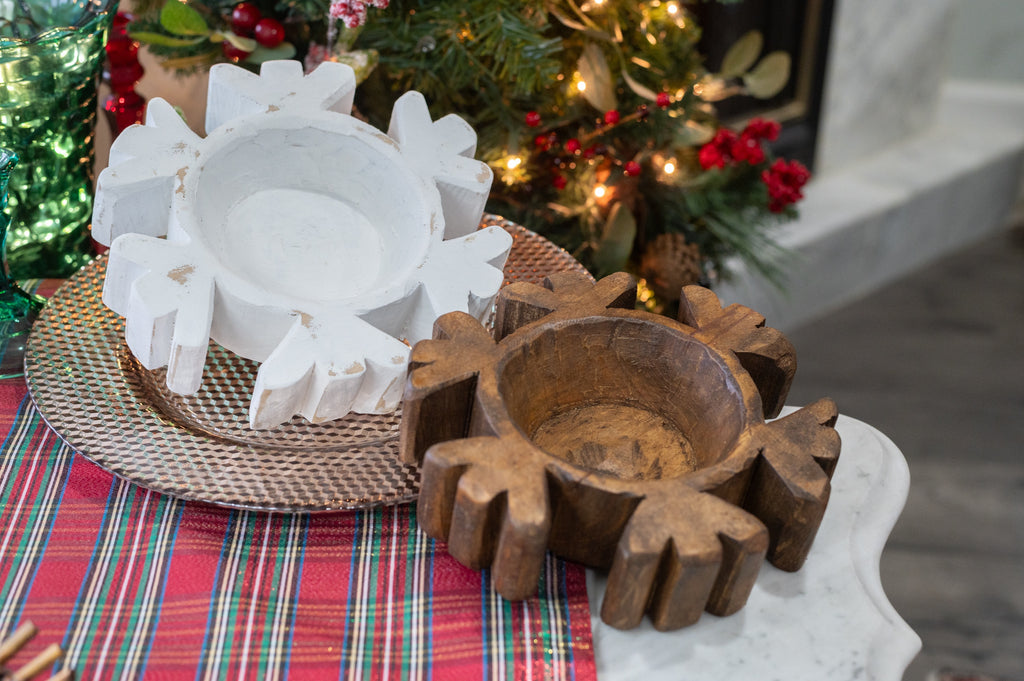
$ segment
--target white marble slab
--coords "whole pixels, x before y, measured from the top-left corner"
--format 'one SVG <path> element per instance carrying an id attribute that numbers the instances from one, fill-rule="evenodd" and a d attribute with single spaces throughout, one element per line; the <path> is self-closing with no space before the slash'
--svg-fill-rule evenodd
<path id="1" fill-rule="evenodd" d="M 599 678 L 603 681 L 629 680 L 658 681 L 813 681 L 828 680 L 898 681 L 921 646 L 921 641 L 890 604 L 881 586 L 878 563 L 888 536 L 905 503 L 909 487 L 909 471 L 903 455 L 891 441 L 873 427 L 842 415 L 836 426 L 843 440 L 842 454 L 833 479 L 832 497 L 808 561 L 798 573 L 786 573 L 765 564 L 746 607 L 734 616 L 719 618 L 706 613 L 695 626 L 674 632 L 656 632 L 647 620 L 637 629 L 621 632 L 601 623 L 598 614 L 606 578 L 592 570 L 587 572 L 594 645 Z"/>
<path id="2" fill-rule="evenodd" d="M 919 132 L 934 120 L 944 77 L 953 16 L 953 0 L 847 0 L 837 2 L 829 51 L 817 163 L 819 169 L 834 169 L 871 155 Z"/>
<path id="3" fill-rule="evenodd" d="M 720 283 L 715 289 L 723 303 L 739 302 L 763 313 L 773 327 L 787 331 L 850 302 L 934 260 L 1001 228 L 1021 188 L 1024 170 L 1024 86 L 951 82 L 945 86 L 935 125 L 915 137 L 844 168 L 818 173 L 805 190 L 806 199 L 799 204 L 800 218 L 775 232 L 778 241 L 795 255 L 783 266 L 788 276 L 784 290 L 779 290 L 735 261 L 728 264 L 734 279 Z"/>

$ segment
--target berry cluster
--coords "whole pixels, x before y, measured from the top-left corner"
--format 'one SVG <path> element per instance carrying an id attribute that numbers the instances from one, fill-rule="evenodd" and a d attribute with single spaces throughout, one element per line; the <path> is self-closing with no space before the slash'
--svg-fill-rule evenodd
<path id="1" fill-rule="evenodd" d="M 738 134 L 726 128 L 720 128 L 712 140 L 700 148 L 698 159 L 703 169 L 722 168 L 728 165 L 745 162 L 755 166 L 765 161 L 765 154 L 761 142 L 777 140 L 781 127 L 777 122 L 755 118 Z"/>
<path id="2" fill-rule="evenodd" d="M 810 173 L 807 168 L 797 161 L 787 161 L 780 159 L 774 162 L 770 167 L 762 172 L 761 179 L 768 188 L 769 198 L 769 210 L 774 213 L 780 213 L 789 205 L 801 200 L 803 196 L 801 189 L 810 178 Z"/>
<path id="3" fill-rule="evenodd" d="M 136 83 L 142 78 L 144 71 L 138 59 L 139 44 L 128 35 L 127 26 L 134 18 L 130 15 L 119 11 L 114 18 L 105 49 L 107 60 L 106 78 L 111 88 L 112 94 L 103 107 L 112 118 L 113 127 L 112 131 L 115 135 L 132 124 L 142 122 L 144 113 L 145 101 L 135 90 Z"/>
<path id="4" fill-rule="evenodd" d="M 335 19 L 341 19 L 347 28 L 356 28 L 365 24 L 367 17 L 367 7 L 372 6 L 382 10 L 389 6 L 389 0 L 332 0 L 329 9 L 329 16 Z"/>
<path id="5" fill-rule="evenodd" d="M 283 24 L 277 19 L 270 17 L 263 17 L 258 7 L 248 2 L 241 2 L 233 7 L 230 22 L 232 31 L 240 36 L 253 38 L 258 45 L 268 48 L 274 48 L 280 45 L 285 39 L 285 30 Z M 233 61 L 238 61 L 247 57 L 251 53 L 224 40 L 222 47 L 224 56 Z"/>
<path id="6" fill-rule="evenodd" d="M 610 110 L 604 113 L 595 130 L 577 137 L 569 138 L 564 145 L 559 145 L 558 133 L 552 132 L 537 135 L 534 140 L 534 146 L 537 152 L 544 154 L 551 154 L 550 163 L 552 174 L 552 185 L 559 190 L 564 189 L 569 183 L 562 171 L 566 168 L 572 169 L 576 167 L 573 158 L 578 156 L 588 161 L 601 157 L 609 157 L 608 145 L 602 144 L 585 144 L 606 133 L 616 126 L 638 120 L 644 120 L 650 115 L 647 105 L 640 105 L 634 113 L 624 116 L 617 110 Z M 638 176 L 643 169 L 635 159 L 624 163 L 611 159 L 623 167 L 623 173 L 628 177 Z M 541 115 L 535 110 L 525 113 L 524 121 L 528 127 L 540 127 L 543 122 Z M 663 92 L 657 95 L 656 104 L 661 108 L 667 108 L 673 103 L 669 93 Z"/>

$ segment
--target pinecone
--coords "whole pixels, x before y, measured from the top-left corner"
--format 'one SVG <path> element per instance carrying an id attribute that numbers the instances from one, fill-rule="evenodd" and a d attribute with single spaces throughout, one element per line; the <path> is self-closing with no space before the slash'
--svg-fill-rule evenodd
<path id="1" fill-rule="evenodd" d="M 683 234 L 675 233 L 662 233 L 648 244 L 641 260 L 640 274 L 659 299 L 666 303 L 673 303 L 679 300 L 684 286 L 698 283 L 702 274 L 700 250 L 697 245 L 687 243 Z"/>

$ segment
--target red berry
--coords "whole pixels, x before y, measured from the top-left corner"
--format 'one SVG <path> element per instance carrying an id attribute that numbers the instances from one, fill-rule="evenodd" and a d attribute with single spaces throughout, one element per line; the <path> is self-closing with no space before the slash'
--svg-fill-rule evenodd
<path id="1" fill-rule="evenodd" d="M 594 158 L 597 154 L 597 150 L 595 146 L 590 146 L 583 151 L 583 155 L 585 159 L 590 159 Z"/>
<path id="2" fill-rule="evenodd" d="M 236 62 L 248 57 L 251 53 L 241 49 L 233 45 L 227 41 L 222 42 L 222 52 L 225 57 L 230 60 Z"/>
<path id="3" fill-rule="evenodd" d="M 278 46 L 284 41 L 285 33 L 284 27 L 281 22 L 273 18 L 262 18 L 256 25 L 254 31 L 254 37 L 257 43 L 268 48 L 273 48 Z"/>
<path id="4" fill-rule="evenodd" d="M 560 174 L 556 174 L 552 180 L 552 184 L 556 189 L 561 190 L 565 188 L 567 184 L 567 180 L 564 176 Z"/>
<path id="5" fill-rule="evenodd" d="M 616 110 L 611 110 L 606 112 L 604 116 L 604 122 L 609 125 L 614 125 L 618 123 L 620 119 L 620 113 Z"/>
<path id="6" fill-rule="evenodd" d="M 641 172 L 641 167 L 639 163 L 635 161 L 630 161 L 625 164 L 624 171 L 626 175 L 631 177 L 638 176 Z"/>
<path id="7" fill-rule="evenodd" d="M 124 12 L 116 12 L 108 37 L 108 42 L 127 41 L 131 40 L 127 32 L 127 26 L 133 20 L 133 16 Z"/>
<path id="8" fill-rule="evenodd" d="M 541 117 L 539 113 L 535 111 L 526 112 L 525 119 L 526 124 L 530 127 L 536 127 L 540 125 L 541 121 Z"/>
<path id="9" fill-rule="evenodd" d="M 568 152 L 574 154 L 580 151 L 581 147 L 581 144 L 578 139 L 574 138 L 570 138 L 566 143 L 565 147 Z"/>
<path id="10" fill-rule="evenodd" d="M 656 103 L 659 107 L 664 108 L 668 107 L 671 103 L 671 99 L 670 95 L 666 92 L 660 92 L 657 96 Z"/>
<path id="11" fill-rule="evenodd" d="M 131 40 L 126 39 L 124 40 L 108 40 L 105 49 L 107 57 L 112 65 L 125 65 L 132 64 L 137 62 L 138 43 Z"/>
<path id="12" fill-rule="evenodd" d="M 144 73 L 143 67 L 137 61 L 128 64 L 120 65 L 111 65 L 108 72 L 109 76 L 109 81 L 112 91 L 117 94 L 124 94 L 131 91 L 136 83 L 141 79 Z"/>
<path id="13" fill-rule="evenodd" d="M 251 3 L 247 2 L 243 2 L 233 7 L 231 18 L 231 26 L 235 32 L 244 35 L 249 35 L 254 29 L 262 16 L 258 7 Z"/>

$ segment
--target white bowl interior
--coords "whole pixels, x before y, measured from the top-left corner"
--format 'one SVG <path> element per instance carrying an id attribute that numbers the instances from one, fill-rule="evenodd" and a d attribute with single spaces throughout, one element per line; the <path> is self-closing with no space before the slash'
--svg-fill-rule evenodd
<path id="1" fill-rule="evenodd" d="M 330 302 L 360 297 L 405 281 L 426 255 L 434 215 L 421 182 L 404 164 L 389 143 L 357 133 L 358 127 L 340 131 L 309 127 L 264 128 L 246 136 L 234 135 L 229 142 L 211 153 L 200 170 L 201 178 L 190 183 L 197 193 L 192 203 L 193 235 L 202 240 L 229 271 L 253 284 L 296 299 Z"/>

